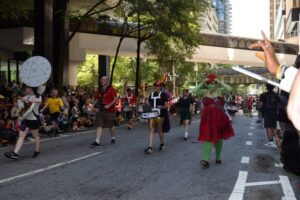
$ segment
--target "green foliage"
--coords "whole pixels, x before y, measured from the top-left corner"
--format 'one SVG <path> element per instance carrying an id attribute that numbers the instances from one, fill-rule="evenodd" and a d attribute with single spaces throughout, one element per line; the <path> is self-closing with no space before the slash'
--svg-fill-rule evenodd
<path id="1" fill-rule="evenodd" d="M 123 84 L 126 82 L 132 82 L 134 81 L 135 73 L 135 69 L 134 60 L 130 58 L 126 57 L 118 57 L 118 61 L 116 64 L 116 66 L 114 74 L 114 84 Z M 113 57 L 112 59 L 114 59 Z"/>
<path id="2" fill-rule="evenodd" d="M 86 61 L 80 65 L 78 67 L 78 76 L 77 74 L 78 81 L 78 85 L 82 86 L 97 87 L 98 79 L 98 56 L 96 55 L 87 55 L 86 57 Z"/>
<path id="3" fill-rule="evenodd" d="M 131 58 L 125 57 L 118 57 L 118 62 L 117 62 L 114 74 L 114 80 L 113 84 L 119 86 L 121 91 L 125 85 L 132 86 L 134 85 L 135 79 L 136 67 L 135 69 L 136 64 L 136 60 Z M 142 62 L 141 63 L 141 67 L 140 80 L 144 83 L 153 83 L 155 80 L 160 79 L 160 74 L 158 65 L 156 61 L 154 60 L 149 59 Z"/>
<path id="4" fill-rule="evenodd" d="M 28 7 L 25 1 L 23 0 L 0 0 L 0 19 L 4 19 L 19 20 L 23 18 L 27 18 L 28 11 Z"/>
<path id="5" fill-rule="evenodd" d="M 251 85 L 238 84 L 230 86 L 232 87 L 232 91 L 231 93 L 235 94 L 244 95 L 248 95 L 249 93 L 250 88 L 252 87 Z"/>
<path id="6" fill-rule="evenodd" d="M 193 1 L 179 1 L 168 0 L 156 2 L 155 9 L 150 10 L 149 14 L 153 24 L 156 30 L 156 34 L 148 40 L 146 42 L 146 46 L 149 50 L 151 54 L 155 55 L 158 59 L 163 60 L 183 60 L 190 57 L 193 53 L 196 47 L 200 44 L 200 40 L 199 35 L 201 27 L 199 21 L 203 12 L 207 6 L 206 1 L 199 0 Z"/>
<path id="7" fill-rule="evenodd" d="M 183 61 L 185 58 L 190 57 L 200 42 L 199 34 L 200 32 L 200 25 L 199 21 L 208 4 L 206 0 L 183 0 L 179 1 L 169 0 L 160 1 L 154 0 L 125 0 L 123 5 L 118 8 L 116 13 L 120 17 L 124 16 L 124 12 L 128 18 L 128 21 L 134 24 L 138 24 L 138 13 L 140 13 L 141 29 L 141 40 L 146 42 L 146 46 L 149 52 L 159 60 L 159 63 L 174 60 L 179 60 Z M 136 36 L 137 29 L 134 35 Z"/>

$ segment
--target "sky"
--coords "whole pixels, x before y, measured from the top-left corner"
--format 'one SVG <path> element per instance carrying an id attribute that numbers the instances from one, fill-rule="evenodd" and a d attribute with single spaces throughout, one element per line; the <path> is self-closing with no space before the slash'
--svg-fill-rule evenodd
<path id="1" fill-rule="evenodd" d="M 268 37 L 269 35 L 269 0 L 230 0 L 232 4 L 232 35 L 237 36 L 252 38 L 256 38 L 258 39 L 262 38 L 261 33 L 261 29 L 265 32 Z"/>

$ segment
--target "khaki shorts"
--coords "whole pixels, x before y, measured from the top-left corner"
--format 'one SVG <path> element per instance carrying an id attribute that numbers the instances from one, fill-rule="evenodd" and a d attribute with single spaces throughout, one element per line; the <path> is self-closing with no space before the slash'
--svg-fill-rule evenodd
<path id="1" fill-rule="evenodd" d="M 95 125 L 96 127 L 109 128 L 114 127 L 115 117 L 116 119 L 116 113 L 114 112 L 101 111 L 96 113 Z"/>
<path id="2" fill-rule="evenodd" d="M 153 128 L 157 127 L 158 131 L 161 132 L 162 132 L 162 127 L 164 118 L 162 117 L 158 117 L 156 118 L 152 118 L 148 119 L 149 123 L 149 128 Z"/>

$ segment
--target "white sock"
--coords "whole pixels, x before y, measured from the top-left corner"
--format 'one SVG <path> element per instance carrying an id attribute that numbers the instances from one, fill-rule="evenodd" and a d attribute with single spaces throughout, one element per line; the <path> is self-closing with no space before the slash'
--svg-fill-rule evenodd
<path id="1" fill-rule="evenodd" d="M 98 139 L 96 139 L 96 141 L 99 145 L 100 144 L 100 140 Z"/>
<path id="2" fill-rule="evenodd" d="M 112 137 L 110 138 L 116 140 L 116 138 L 114 137 Z"/>
<path id="3" fill-rule="evenodd" d="M 185 135 L 184 137 L 187 138 L 189 133 L 188 133 L 186 130 Z"/>

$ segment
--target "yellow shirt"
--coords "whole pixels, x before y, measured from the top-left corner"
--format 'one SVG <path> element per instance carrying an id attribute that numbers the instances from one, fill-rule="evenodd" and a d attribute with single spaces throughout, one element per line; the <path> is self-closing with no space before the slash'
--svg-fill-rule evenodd
<path id="1" fill-rule="evenodd" d="M 64 105 L 62 99 L 58 97 L 59 98 L 55 98 L 49 97 L 46 103 L 46 104 L 49 110 L 50 114 L 54 113 L 59 112 L 61 108 L 63 108 Z"/>

